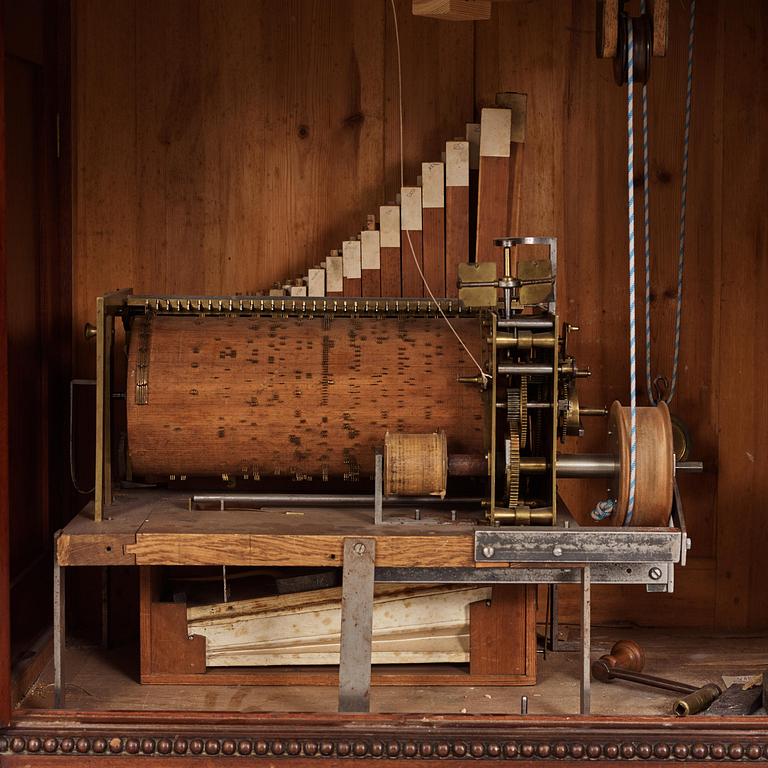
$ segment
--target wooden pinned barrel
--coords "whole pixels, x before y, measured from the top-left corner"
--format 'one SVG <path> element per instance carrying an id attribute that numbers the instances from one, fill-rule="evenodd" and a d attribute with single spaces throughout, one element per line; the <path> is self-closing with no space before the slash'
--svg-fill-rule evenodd
<path id="1" fill-rule="evenodd" d="M 289 479 L 358 478 L 373 477 L 375 447 L 383 444 L 385 433 L 445 433 L 450 453 L 483 455 L 483 405 L 479 388 L 457 382 L 458 376 L 472 374 L 474 365 L 440 318 L 390 317 L 373 318 L 193 317 L 150 315 L 134 319 L 129 342 L 127 402 L 128 448 L 133 474 L 138 477 L 181 475 L 206 477 L 228 475 L 258 479 L 277 476 Z M 482 339 L 478 319 L 458 318 L 451 321 L 468 345 L 479 354 Z"/>

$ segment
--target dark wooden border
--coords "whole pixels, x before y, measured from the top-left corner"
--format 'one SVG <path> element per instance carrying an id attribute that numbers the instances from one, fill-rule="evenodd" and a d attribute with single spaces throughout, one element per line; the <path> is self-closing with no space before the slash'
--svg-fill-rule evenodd
<path id="1" fill-rule="evenodd" d="M 5 174 L 5 20 L 0 7 L 0 724 L 9 723 L 11 710 L 10 625 L 9 523 L 8 474 L 8 389 L 6 299 L 7 289 L 6 284 L 7 256 L 5 246 L 5 191 L 6 183 Z"/>
<path id="2" fill-rule="evenodd" d="M 113 762 L 127 763 L 132 756 L 199 758 L 200 762 L 247 756 L 294 765 L 323 761 L 331 764 L 354 759 L 406 760 L 428 762 L 527 760 L 567 762 L 591 760 L 643 760 L 652 763 L 669 760 L 695 762 L 708 760 L 751 761 L 768 759 L 768 718 L 717 718 L 717 728 L 711 718 L 672 719 L 668 718 L 473 716 L 365 715 L 269 714 L 238 715 L 209 712 L 189 714 L 153 712 L 96 713 L 19 711 L 16 725 L 0 735 L 0 763 L 13 765 L 13 756 L 43 758 L 57 756 L 57 764 L 68 754 L 81 765 L 87 757 L 103 757 L 102 764 Z"/>

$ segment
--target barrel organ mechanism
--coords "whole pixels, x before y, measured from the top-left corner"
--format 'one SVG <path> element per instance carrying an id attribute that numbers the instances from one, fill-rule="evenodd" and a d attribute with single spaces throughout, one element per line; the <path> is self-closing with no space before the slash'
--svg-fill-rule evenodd
<path id="1" fill-rule="evenodd" d="M 120 462 L 128 479 L 154 483 L 194 483 L 193 487 L 248 492 L 319 493 L 337 503 L 381 488 L 385 496 L 472 497 L 485 520 L 495 525 L 557 525 L 557 477 L 606 477 L 606 497 L 595 499 L 594 517 L 616 525 L 668 525 L 676 469 L 669 415 L 665 407 L 638 409 L 635 503 L 630 498 L 630 431 L 627 413 L 617 403 L 611 408 L 607 451 L 598 455 L 558 454 L 558 445 L 583 432 L 583 418 L 609 415 L 606 408 L 585 408 L 579 402 L 577 382 L 590 371 L 577 365 L 568 342 L 575 327 L 558 321 L 556 300 L 557 244 L 553 238 L 493 238 L 507 215 L 510 200 L 497 193 L 511 166 L 515 138 L 510 108 L 484 109 L 473 140 L 447 142 L 444 163 L 423 163 L 420 186 L 403 187 L 399 203 L 381 206 L 378 219 L 368 215 L 366 228 L 298 279 L 275 285 L 268 296 L 134 296 L 129 290 L 100 298 L 98 306 L 98 378 L 96 518 L 110 500 L 113 475 L 110 404 L 112 391 L 111 350 L 115 317 L 121 317 L 127 332 L 126 432 Z M 468 261 L 470 247 L 468 207 L 470 183 L 477 184 L 475 259 Z M 425 289 L 422 274 L 436 291 Z"/>

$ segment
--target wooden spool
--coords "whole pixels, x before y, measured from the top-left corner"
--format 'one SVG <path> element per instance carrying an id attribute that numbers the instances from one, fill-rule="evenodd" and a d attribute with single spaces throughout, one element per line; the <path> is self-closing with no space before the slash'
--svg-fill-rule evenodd
<path id="1" fill-rule="evenodd" d="M 483 455 L 483 401 L 479 389 L 456 381 L 472 370 L 472 362 L 440 318 L 398 317 L 185 317 L 156 315 L 149 325 L 143 316 L 134 321 L 129 345 L 127 394 L 128 448 L 134 476 L 161 478 L 165 476 L 213 477 L 223 475 L 255 480 L 277 478 L 287 483 L 297 480 L 342 478 L 351 482 L 373 478 L 375 449 L 386 431 L 408 433 L 445 432 L 451 454 Z M 475 318 L 455 318 L 452 322 L 471 349 L 480 350 L 482 329 Z"/>
<path id="2" fill-rule="evenodd" d="M 675 461 L 671 420 L 667 405 L 661 401 L 656 407 L 637 407 L 637 446 L 635 502 L 631 526 L 667 527 L 671 510 L 675 468 Z M 611 406 L 609 418 L 609 442 L 613 454 L 617 459 L 619 468 L 611 483 L 611 491 L 617 504 L 611 519 L 612 523 L 617 526 L 623 525 L 628 510 L 630 470 L 630 409 L 615 401 Z"/>
<path id="3" fill-rule="evenodd" d="M 443 497 L 446 492 L 448 461 L 446 433 L 442 431 L 436 433 L 420 434 L 386 433 L 384 447 L 384 495 L 389 496 L 412 496 L 435 495 Z"/>

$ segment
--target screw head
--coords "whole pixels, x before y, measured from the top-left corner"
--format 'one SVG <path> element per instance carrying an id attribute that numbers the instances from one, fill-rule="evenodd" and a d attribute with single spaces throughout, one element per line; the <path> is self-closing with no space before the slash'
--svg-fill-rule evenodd
<path id="1" fill-rule="evenodd" d="M 688 537 L 686 537 L 685 546 L 686 546 L 686 550 L 690 550 L 692 546 L 692 542 L 690 538 Z"/>
<path id="2" fill-rule="evenodd" d="M 557 557 L 558 557 L 562 556 L 563 552 L 562 547 L 558 545 L 553 548 L 553 555 Z"/>
<path id="3" fill-rule="evenodd" d="M 364 554 L 366 550 L 365 544 L 361 543 L 363 542 L 359 542 L 355 544 L 354 543 L 353 550 L 355 554 L 360 555 Z"/>
<path id="4" fill-rule="evenodd" d="M 653 580 L 657 580 L 661 579 L 662 575 L 662 571 L 659 567 L 653 566 L 649 571 L 648 576 Z"/>
<path id="5" fill-rule="evenodd" d="M 490 558 L 494 555 L 495 551 L 494 547 L 490 546 L 491 545 L 487 545 L 483 547 L 483 554 L 486 558 Z"/>

